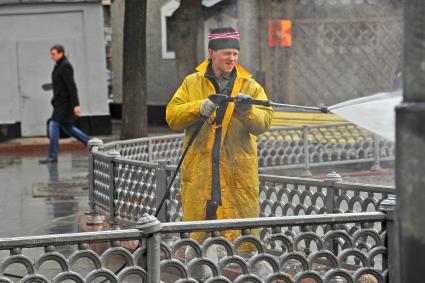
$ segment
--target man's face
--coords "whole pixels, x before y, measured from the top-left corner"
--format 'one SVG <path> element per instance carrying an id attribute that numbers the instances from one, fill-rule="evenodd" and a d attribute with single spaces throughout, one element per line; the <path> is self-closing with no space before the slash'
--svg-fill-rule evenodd
<path id="1" fill-rule="evenodd" d="M 51 49 L 50 51 L 51 57 L 52 60 L 56 62 L 62 58 L 63 57 L 63 53 L 59 52 L 55 49 Z"/>
<path id="2" fill-rule="evenodd" d="M 237 49 L 230 48 L 228 49 L 224 49 L 214 50 L 210 49 L 208 50 L 210 57 L 212 60 L 212 65 L 214 72 L 216 76 L 228 75 L 233 69 L 236 63 L 237 63 L 239 50 Z"/>

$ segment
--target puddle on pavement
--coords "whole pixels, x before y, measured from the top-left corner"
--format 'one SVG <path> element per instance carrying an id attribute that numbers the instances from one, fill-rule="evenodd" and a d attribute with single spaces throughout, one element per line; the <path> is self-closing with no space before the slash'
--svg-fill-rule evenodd
<path id="1" fill-rule="evenodd" d="M 0 159 L 0 180 L 2 195 L 0 199 L 0 237 L 9 237 L 78 232 L 78 216 L 88 208 L 88 154 L 75 152 L 77 153 L 66 153 L 59 155 L 59 163 L 50 165 L 39 165 L 37 160 L 45 156 L 37 155 L 2 155 Z"/>

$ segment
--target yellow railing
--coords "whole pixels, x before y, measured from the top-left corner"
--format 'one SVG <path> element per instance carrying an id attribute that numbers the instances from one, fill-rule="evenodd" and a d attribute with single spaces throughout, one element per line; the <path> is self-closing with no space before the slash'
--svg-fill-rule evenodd
<path id="1" fill-rule="evenodd" d="M 334 114 L 313 113 L 303 112 L 275 112 L 274 117 L 271 125 L 275 127 L 280 126 L 305 126 L 321 124 L 331 124 L 338 123 L 347 122 L 346 120 Z"/>
<path id="2" fill-rule="evenodd" d="M 373 137 L 367 130 L 359 128 L 352 124 L 344 126 L 347 128 L 344 131 L 344 127 L 339 126 L 339 129 L 335 131 L 332 127 L 325 126 L 327 127 L 310 129 L 308 135 L 307 133 L 308 140 L 316 140 L 324 144 L 330 143 L 331 144 L 342 144 L 366 141 L 372 141 Z M 323 124 L 330 125 L 328 124 L 346 123 L 348 121 L 334 114 L 313 113 L 299 112 L 275 112 L 271 127 L 291 127 L 313 126 Z M 273 129 L 269 132 L 263 134 L 262 140 L 274 140 L 297 141 L 302 138 L 302 132 L 301 128 L 289 129 L 287 129 L 288 135 L 273 137 Z"/>

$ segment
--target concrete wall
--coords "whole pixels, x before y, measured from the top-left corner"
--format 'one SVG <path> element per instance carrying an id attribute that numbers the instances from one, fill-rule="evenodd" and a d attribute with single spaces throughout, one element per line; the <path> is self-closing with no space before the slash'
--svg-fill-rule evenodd
<path id="1" fill-rule="evenodd" d="M 82 116 L 108 115 L 105 54 L 103 34 L 102 8 L 100 2 L 88 2 L 84 3 L 48 3 L 9 5 L 0 5 L 0 70 L 0 95 L 2 102 L 0 106 L 0 124 L 7 124 L 17 122 L 21 122 L 22 135 L 46 135 L 46 120 L 50 117 L 52 110 L 50 103 L 52 92 L 42 90 L 41 85 L 51 82 L 51 74 L 54 64 L 50 57 L 50 47 L 57 42 L 65 46 L 66 54 L 74 67 L 76 81 L 79 93 Z"/>

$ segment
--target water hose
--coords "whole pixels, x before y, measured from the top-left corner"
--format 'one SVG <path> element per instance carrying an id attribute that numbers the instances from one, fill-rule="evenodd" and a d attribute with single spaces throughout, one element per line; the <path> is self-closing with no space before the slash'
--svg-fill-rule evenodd
<path id="1" fill-rule="evenodd" d="M 176 177 L 180 169 L 182 163 L 190 147 L 195 139 L 199 133 L 206 120 L 207 119 L 203 119 L 196 127 L 189 140 L 180 158 L 177 166 L 169 183 L 165 192 L 165 194 L 158 207 L 155 214 L 155 217 L 157 217 L 168 195 Z"/>

